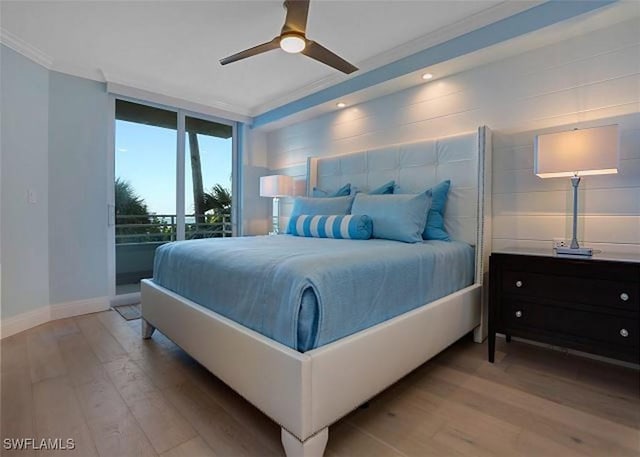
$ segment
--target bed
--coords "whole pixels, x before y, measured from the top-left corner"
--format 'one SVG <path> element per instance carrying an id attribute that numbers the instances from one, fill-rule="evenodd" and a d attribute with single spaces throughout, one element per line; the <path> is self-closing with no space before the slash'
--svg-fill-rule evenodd
<path id="1" fill-rule="evenodd" d="M 349 181 L 362 189 L 395 178 L 401 193 L 419 192 L 445 178 L 453 180 L 444 223 L 455 242 L 428 241 L 414 245 L 385 240 L 341 240 L 294 237 L 289 235 L 175 243 L 158 252 L 153 280 L 142 281 L 143 336 L 148 339 L 156 327 L 237 392 L 280 425 L 286 456 L 322 456 L 326 444 L 330 425 L 472 330 L 476 341 L 482 341 L 486 335 L 486 290 L 482 288 L 489 249 L 490 181 L 490 131 L 485 126 L 469 134 L 325 158 L 308 159 L 307 188 L 335 189 Z M 246 287 L 248 273 L 251 280 L 255 287 Z M 283 292 L 272 298 L 273 290 Z"/>

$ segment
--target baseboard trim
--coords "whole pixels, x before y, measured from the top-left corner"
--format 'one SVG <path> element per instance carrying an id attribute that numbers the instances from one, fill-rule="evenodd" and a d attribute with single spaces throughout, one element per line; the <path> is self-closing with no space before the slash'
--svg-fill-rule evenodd
<path id="1" fill-rule="evenodd" d="M 50 305 L 31 311 L 20 314 L 0 321 L 0 339 L 8 337 L 37 326 L 54 320 L 102 311 L 109 309 L 109 301 L 108 297 L 97 297 L 94 298 Z"/>
<path id="2" fill-rule="evenodd" d="M 11 317 L 1 319 L 0 324 L 0 339 L 8 337 L 28 329 L 32 328 L 50 321 L 50 306 L 47 305 L 40 308 Z"/>

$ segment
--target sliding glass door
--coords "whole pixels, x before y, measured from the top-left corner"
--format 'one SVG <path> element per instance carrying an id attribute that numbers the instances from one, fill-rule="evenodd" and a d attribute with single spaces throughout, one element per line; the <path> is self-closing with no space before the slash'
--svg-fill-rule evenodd
<path id="1" fill-rule="evenodd" d="M 152 277 L 154 251 L 164 243 L 178 240 L 233 236 L 235 232 L 233 181 L 235 174 L 234 125 L 177 110 L 143 104 L 127 100 L 115 99 L 115 109 L 113 198 L 110 237 L 110 243 L 115 253 L 110 267 L 113 284 L 112 301 L 119 303 L 135 302 L 138 298 L 141 279 Z"/>
<path id="2" fill-rule="evenodd" d="M 185 123 L 185 207 L 186 216 L 185 239 L 191 239 L 232 236 L 232 195 L 233 155 L 233 130 L 231 126 L 186 116 Z"/>
<path id="3" fill-rule="evenodd" d="M 116 99 L 115 154 L 115 278 L 117 295 L 139 292 L 139 280 L 152 276 L 154 250 L 162 244 L 176 239 L 176 167 L 177 113 Z"/>

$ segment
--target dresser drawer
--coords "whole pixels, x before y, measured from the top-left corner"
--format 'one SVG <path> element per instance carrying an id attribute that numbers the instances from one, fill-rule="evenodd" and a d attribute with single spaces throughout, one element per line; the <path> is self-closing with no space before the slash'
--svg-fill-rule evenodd
<path id="1" fill-rule="evenodd" d="M 504 333 L 507 337 L 514 336 L 640 364 L 640 257 L 627 256 L 624 260 L 560 257 L 543 252 L 521 253 L 493 253 L 490 258 L 489 303 L 489 360 L 493 362 L 495 353 L 495 333 Z"/>
<path id="2" fill-rule="evenodd" d="M 640 308 L 640 294 L 638 282 L 607 280 L 590 278 L 586 279 L 582 277 L 540 273 L 528 271 L 521 271 L 505 270 L 502 274 L 502 281 L 501 288 L 503 294 L 511 296 L 522 296 L 568 302 L 587 304 L 624 309 L 634 312 Z"/>
<path id="3" fill-rule="evenodd" d="M 532 330 L 567 337 L 572 339 L 576 338 L 634 349 L 640 345 L 640 315 L 634 313 L 630 316 L 594 312 L 557 306 L 543 305 L 515 299 L 506 299 L 503 303 L 503 313 L 502 318 L 506 329 L 519 330 Z"/>

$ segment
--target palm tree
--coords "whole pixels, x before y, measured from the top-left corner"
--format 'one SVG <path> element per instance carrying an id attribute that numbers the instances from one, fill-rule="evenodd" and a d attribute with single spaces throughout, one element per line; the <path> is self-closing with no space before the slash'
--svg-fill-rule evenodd
<path id="1" fill-rule="evenodd" d="M 230 191 L 220 184 L 216 184 L 212 188 L 210 192 L 204 192 L 204 204 L 203 206 L 205 211 L 211 211 L 216 215 L 229 215 L 232 204 L 232 196 Z"/>
<path id="2" fill-rule="evenodd" d="M 199 144 L 197 132 L 188 132 L 190 155 L 191 163 L 193 196 L 194 204 L 194 208 L 196 223 L 204 223 L 204 214 L 206 210 L 205 203 L 205 195 L 203 186 L 202 171 Z"/>
<path id="3" fill-rule="evenodd" d="M 129 219 L 127 223 L 149 223 L 149 214 L 147 206 L 143 199 L 136 193 L 133 187 L 129 182 L 118 177 L 115 181 L 115 210 L 116 218 L 119 216 L 129 216 L 133 215 L 142 217 Z"/>
<path id="4" fill-rule="evenodd" d="M 163 221 L 154 215 L 150 214 L 147 206 L 143 198 L 136 193 L 133 187 L 129 182 L 118 177 L 115 181 L 115 199 L 116 235 L 140 235 L 139 238 L 128 237 L 125 242 L 129 242 L 160 241 L 171 238 L 171 226 L 165 226 Z M 129 224 L 138 224 L 139 226 L 130 227 Z"/>

